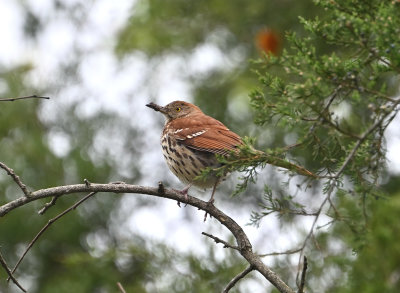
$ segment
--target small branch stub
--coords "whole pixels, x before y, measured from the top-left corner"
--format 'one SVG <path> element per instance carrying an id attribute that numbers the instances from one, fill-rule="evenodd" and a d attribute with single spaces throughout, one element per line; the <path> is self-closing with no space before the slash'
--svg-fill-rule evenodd
<path id="1" fill-rule="evenodd" d="M 91 185 L 90 181 L 85 178 L 84 181 L 85 185 L 88 187 L 90 187 L 90 183 Z"/>
<path id="2" fill-rule="evenodd" d="M 158 192 L 160 195 L 164 195 L 165 193 L 165 189 L 163 184 L 160 180 L 158 183 Z"/>
<path id="3" fill-rule="evenodd" d="M 50 202 L 46 203 L 43 207 L 43 208 L 38 211 L 38 214 L 42 215 L 51 207 L 55 205 L 58 198 L 58 196 L 54 196 Z"/>
<path id="4" fill-rule="evenodd" d="M 214 240 L 216 244 L 220 243 L 224 244 L 224 248 L 229 248 L 237 250 L 240 250 L 238 246 L 236 246 L 232 245 L 225 241 L 217 237 L 212 235 L 205 232 L 202 232 L 202 234 Z"/>

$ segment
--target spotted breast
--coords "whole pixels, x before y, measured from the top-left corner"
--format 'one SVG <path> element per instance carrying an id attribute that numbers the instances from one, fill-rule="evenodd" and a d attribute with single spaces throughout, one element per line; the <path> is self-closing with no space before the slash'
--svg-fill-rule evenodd
<path id="1" fill-rule="evenodd" d="M 161 138 L 161 142 L 163 154 L 169 168 L 183 183 L 190 185 L 194 185 L 201 188 L 208 188 L 213 186 L 217 181 L 217 177 L 213 176 L 209 176 L 203 180 L 194 179 L 201 174 L 201 171 L 208 167 L 214 168 L 220 166 L 220 164 L 213 153 L 203 151 L 188 147 L 183 142 L 184 138 L 191 139 L 200 135 L 204 134 L 207 130 L 201 130 L 187 135 L 184 137 L 176 135 L 183 131 L 187 133 L 188 129 L 175 129 L 166 128 L 163 133 Z"/>

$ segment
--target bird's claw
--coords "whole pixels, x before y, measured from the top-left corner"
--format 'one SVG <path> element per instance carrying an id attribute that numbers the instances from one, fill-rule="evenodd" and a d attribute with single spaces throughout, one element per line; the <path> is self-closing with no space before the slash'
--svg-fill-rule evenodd
<path id="1" fill-rule="evenodd" d="M 187 206 L 189 198 L 188 197 L 188 189 L 190 188 L 185 188 L 182 190 L 172 189 L 176 192 L 184 196 L 185 207 Z M 180 204 L 179 200 L 177 203 L 179 207 L 181 207 Z"/>

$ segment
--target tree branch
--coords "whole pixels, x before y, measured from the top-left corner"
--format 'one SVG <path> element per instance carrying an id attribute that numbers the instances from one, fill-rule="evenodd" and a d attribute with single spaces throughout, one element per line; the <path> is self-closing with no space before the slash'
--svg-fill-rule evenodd
<path id="1" fill-rule="evenodd" d="M 0 102 L 7 101 L 13 101 L 27 99 L 51 99 L 48 97 L 34 95 L 30 95 L 32 96 L 26 96 L 14 98 L 4 98 L 0 99 Z"/>
<path id="2" fill-rule="evenodd" d="M 8 267 L 8 266 L 3 257 L 0 251 L 0 263 L 7 273 L 9 277 L 23 292 L 27 292 L 19 283 L 13 275 L 13 274 Z"/>
<path id="3" fill-rule="evenodd" d="M 233 278 L 227 285 L 223 290 L 222 293 L 227 293 L 235 286 L 237 282 L 243 278 L 252 271 L 255 269 L 250 265 L 242 272 Z"/>
<path id="4" fill-rule="evenodd" d="M 288 255 L 298 253 L 302 251 L 303 250 L 302 246 L 301 248 L 289 250 L 281 252 L 274 252 L 265 254 L 261 254 L 258 256 L 262 257 L 273 256 L 284 255 Z"/>
<path id="5" fill-rule="evenodd" d="M 237 250 L 238 250 L 240 249 L 236 246 L 234 246 L 223 240 L 217 237 L 212 235 L 205 232 L 202 232 L 202 234 L 213 239 L 217 244 L 220 243 L 224 244 L 224 248 L 231 248 Z"/>
<path id="6" fill-rule="evenodd" d="M 126 292 L 123 286 L 120 282 L 117 282 L 117 286 L 120 292 L 122 293 L 126 293 Z"/>
<path id="7" fill-rule="evenodd" d="M 27 197 L 31 194 L 30 193 L 27 188 L 25 184 L 23 184 L 18 175 L 17 176 L 13 169 L 9 168 L 8 166 L 1 162 L 0 163 L 0 168 L 4 169 L 7 173 L 8 175 L 12 177 L 12 178 L 15 182 L 20 188 Z"/>
<path id="8" fill-rule="evenodd" d="M 91 197 L 96 194 L 96 192 L 92 192 L 87 195 L 78 201 L 70 207 L 59 214 L 55 217 L 49 220 L 47 224 L 40 230 L 29 244 L 22 255 L 17 262 L 12 271 L 12 274 L 14 274 L 16 270 L 24 258 L 25 256 L 31 248 L 36 242 L 43 233 L 55 222 L 63 216 L 80 205 L 82 203 Z M 52 199 L 56 198 L 58 197 L 52 197 L 54 198 Z"/>
<path id="9" fill-rule="evenodd" d="M 308 266 L 307 258 L 305 255 L 303 258 L 303 268 L 301 276 L 301 279 L 299 287 L 298 293 L 304 293 L 304 289 L 305 283 L 306 273 Z"/>
<path id="10" fill-rule="evenodd" d="M 330 177 L 331 182 L 329 188 L 326 193 L 326 196 L 320 205 L 319 208 L 315 214 L 315 217 L 312 224 L 310 229 L 303 243 L 302 247 L 300 251 L 299 262 L 299 269 L 302 255 L 303 256 L 306 245 L 309 240 L 313 234 L 317 223 L 324 207 L 327 203 L 331 203 L 331 197 L 337 186 L 337 182 L 338 180 L 355 156 L 358 150 L 364 142 L 376 129 L 382 125 L 386 119 L 393 120 L 399 111 L 398 106 L 400 103 L 400 98 L 390 106 L 384 114 L 364 131 L 360 137 L 356 140 L 355 144 L 348 154 L 339 168 L 337 172 Z M 299 275 L 299 271 L 296 277 L 296 281 L 298 281 Z"/>
<path id="11" fill-rule="evenodd" d="M 43 207 L 43 208 L 38 211 L 38 214 L 42 215 L 51 207 L 55 205 L 58 198 L 58 196 L 54 196 L 51 200 L 50 202 L 46 203 Z"/>
<path id="12" fill-rule="evenodd" d="M 158 187 L 147 187 L 122 183 L 118 184 L 99 184 L 92 183 L 88 184 L 81 184 L 61 186 L 38 190 L 31 193 L 29 197 L 24 196 L 0 206 L 0 216 L 4 216 L 16 208 L 23 206 L 33 201 L 49 197 L 60 197 L 69 194 L 85 192 L 97 192 L 128 193 L 145 194 L 170 199 L 188 204 L 206 212 L 213 217 L 228 229 L 235 237 L 240 254 L 246 259 L 253 269 L 260 273 L 273 285 L 277 288 L 279 292 L 286 293 L 294 293 L 295 291 L 288 286 L 278 275 L 262 262 L 260 257 L 252 251 L 252 246 L 247 236 L 241 227 L 231 218 L 213 205 L 194 197 L 190 196 L 186 199 L 184 195 L 172 189 L 164 189 L 162 190 Z"/>

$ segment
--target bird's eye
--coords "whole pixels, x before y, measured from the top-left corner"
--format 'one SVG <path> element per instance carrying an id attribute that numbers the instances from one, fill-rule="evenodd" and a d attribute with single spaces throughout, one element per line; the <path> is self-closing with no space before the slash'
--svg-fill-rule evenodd
<path id="1" fill-rule="evenodd" d="M 176 111 L 179 112 L 181 111 L 181 107 L 176 107 Z"/>

